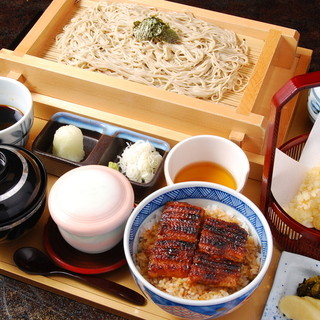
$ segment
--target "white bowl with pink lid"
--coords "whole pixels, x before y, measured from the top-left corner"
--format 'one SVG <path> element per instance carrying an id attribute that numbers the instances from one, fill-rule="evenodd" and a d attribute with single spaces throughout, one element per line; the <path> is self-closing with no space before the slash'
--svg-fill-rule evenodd
<path id="1" fill-rule="evenodd" d="M 83 252 L 95 254 L 109 250 L 119 243 L 122 239 L 126 222 L 132 211 L 134 206 L 134 196 L 133 189 L 128 179 L 121 173 L 113 169 L 100 165 L 88 165 L 73 169 L 64 174 L 55 182 L 50 191 L 48 199 L 48 206 L 51 217 L 57 225 L 62 236 L 66 242 L 76 249 Z"/>

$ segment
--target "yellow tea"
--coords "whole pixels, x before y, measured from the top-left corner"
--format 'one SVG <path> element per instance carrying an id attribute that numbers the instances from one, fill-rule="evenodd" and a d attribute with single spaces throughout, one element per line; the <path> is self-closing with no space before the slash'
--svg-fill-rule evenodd
<path id="1" fill-rule="evenodd" d="M 184 167 L 179 171 L 175 177 L 174 181 L 175 183 L 187 181 L 204 181 L 216 183 L 235 189 L 237 188 L 236 182 L 234 178 L 230 172 L 223 167 L 215 163 L 207 161 L 203 161 L 201 162 L 195 162 L 188 165 Z"/>

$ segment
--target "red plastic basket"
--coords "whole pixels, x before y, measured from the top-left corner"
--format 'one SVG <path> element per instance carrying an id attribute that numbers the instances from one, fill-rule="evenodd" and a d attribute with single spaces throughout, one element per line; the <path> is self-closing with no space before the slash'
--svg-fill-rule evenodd
<path id="1" fill-rule="evenodd" d="M 267 219 L 271 229 L 275 241 L 282 250 L 296 253 L 311 257 L 320 261 L 320 231 L 315 229 L 305 227 L 289 216 L 278 203 L 274 197 L 271 190 L 271 184 L 276 146 L 282 107 L 299 92 L 304 89 L 315 87 L 320 85 L 320 71 L 297 76 L 288 81 L 273 97 L 271 107 L 272 116 L 267 133 L 267 140 L 265 158 L 262 181 L 261 208 Z M 309 134 L 305 134 L 295 137 L 278 148 L 294 159 L 298 161 Z"/>

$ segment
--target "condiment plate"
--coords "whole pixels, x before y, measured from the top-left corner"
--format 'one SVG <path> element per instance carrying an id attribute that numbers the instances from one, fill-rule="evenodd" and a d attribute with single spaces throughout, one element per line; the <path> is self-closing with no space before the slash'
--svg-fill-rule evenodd
<path id="1" fill-rule="evenodd" d="M 79 251 L 75 249 L 66 242 L 61 235 L 57 226 L 53 220 L 50 217 L 44 229 L 44 247 L 49 255 L 56 264 L 65 269 L 70 271 L 82 274 L 97 274 L 106 273 L 118 269 L 126 264 L 122 241 L 109 251 L 97 254 L 90 254 Z"/>
<path id="2" fill-rule="evenodd" d="M 287 320 L 289 319 L 280 312 L 278 305 L 280 300 L 283 296 L 290 295 L 296 295 L 296 290 L 300 282 L 303 282 L 304 278 L 308 278 L 320 274 L 320 261 L 301 255 L 283 251 L 281 255 L 272 288 L 269 295 L 261 320 L 268 320 L 272 319 L 283 320 Z"/>
<path id="3" fill-rule="evenodd" d="M 108 166 L 109 162 L 118 162 L 118 158 L 127 146 L 140 140 L 149 142 L 160 153 L 163 158 L 151 181 L 147 183 L 141 183 L 130 180 L 135 194 L 135 200 L 139 202 L 146 196 L 158 188 L 163 178 L 163 172 L 164 160 L 170 149 L 169 143 L 163 140 L 131 130 L 107 123 L 70 113 L 66 112 L 58 112 L 53 115 L 33 142 L 32 146 L 32 150 L 40 159 L 43 163 L 48 173 L 59 177 L 70 170 L 82 166 L 96 164 Z M 81 129 L 83 136 L 83 141 L 85 156 L 82 161 L 77 162 L 62 158 L 53 154 L 52 149 L 54 135 L 57 129 L 65 125 L 72 125 Z"/>

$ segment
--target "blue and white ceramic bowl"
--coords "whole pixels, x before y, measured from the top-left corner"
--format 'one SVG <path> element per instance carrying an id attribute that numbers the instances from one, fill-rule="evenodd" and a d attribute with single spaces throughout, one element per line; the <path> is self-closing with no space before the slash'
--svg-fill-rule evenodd
<path id="1" fill-rule="evenodd" d="M 0 144 L 9 144 L 23 147 L 27 142 L 34 118 L 33 102 L 31 93 L 25 85 L 18 81 L 7 77 L 0 77 L 0 105 L 7 105 L 15 108 L 20 110 L 23 114 L 22 118 L 11 126 L 0 131 Z"/>
<path id="2" fill-rule="evenodd" d="M 164 310 L 171 314 L 182 318 L 193 319 L 212 319 L 225 315 L 241 305 L 255 290 L 259 285 L 264 277 L 269 266 L 272 255 L 273 245 L 271 232 L 267 222 L 264 216 L 255 204 L 243 195 L 229 188 L 216 184 L 205 182 L 183 182 L 176 184 L 170 185 L 156 191 L 144 199 L 134 210 L 127 222 L 124 235 L 124 248 L 127 261 L 132 274 L 137 284 L 147 297 Z M 261 268 L 256 278 L 245 287 L 238 291 L 226 297 L 208 300 L 189 300 L 176 297 L 161 291 L 149 283 L 139 272 L 135 263 L 135 256 L 140 232 L 144 223 L 149 223 L 150 219 L 160 214 L 163 207 L 168 201 L 185 201 L 195 205 L 206 207 L 209 205 L 215 205 L 232 212 L 247 222 L 249 229 L 255 234 L 261 246 Z"/>
<path id="3" fill-rule="evenodd" d="M 320 111 L 320 87 L 316 87 L 310 89 L 308 97 L 308 111 L 310 119 L 314 123 Z"/>

